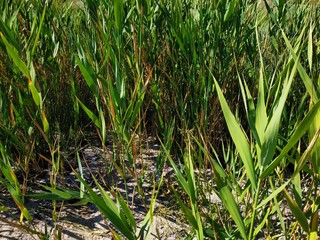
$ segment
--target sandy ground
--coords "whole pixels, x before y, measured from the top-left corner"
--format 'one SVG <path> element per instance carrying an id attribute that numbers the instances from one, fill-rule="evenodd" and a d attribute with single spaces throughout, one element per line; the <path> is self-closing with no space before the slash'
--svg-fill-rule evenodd
<path id="1" fill-rule="evenodd" d="M 94 204 L 90 203 L 84 206 L 75 206 L 68 202 L 58 202 L 59 213 L 57 222 L 52 221 L 52 202 L 47 200 L 27 199 L 26 206 L 33 218 L 33 222 L 28 225 L 27 221 L 22 224 L 38 232 L 44 233 L 47 232 L 48 239 L 56 239 L 52 237 L 54 232 L 61 231 L 61 239 L 112 239 L 109 222 L 101 216 L 99 211 Z M 143 184 L 144 200 L 142 200 L 141 195 L 137 194 L 137 185 L 135 179 L 129 178 L 125 181 L 113 170 L 107 172 L 106 161 L 111 155 L 111 146 L 108 147 L 107 153 L 98 147 L 91 144 L 81 148 L 81 158 L 83 161 L 83 167 L 84 177 L 88 183 L 92 182 L 92 175 L 90 174 L 89 167 L 95 177 L 109 183 L 124 196 L 126 196 L 138 226 L 137 231 L 138 231 L 148 210 L 151 194 L 153 187 L 147 177 Z M 164 193 L 159 195 L 156 202 L 153 220 L 149 239 L 184 239 L 190 229 L 184 220 L 183 214 L 177 210 L 174 199 L 167 196 Z M 35 234 L 30 234 L 18 227 L 20 223 L 18 221 L 20 213 L 17 209 L 12 201 L 10 195 L 3 190 L 0 196 L 0 205 L 8 206 L 8 211 L 0 212 L 0 239 L 39 239 L 40 237 Z M 146 149 L 141 151 L 136 165 L 138 174 L 152 174 L 155 164 L 156 158 L 159 152 L 159 146 L 152 141 Z M 79 186 L 79 182 L 71 171 L 66 176 L 58 178 L 58 182 L 63 186 L 69 187 Z M 38 183 L 49 185 L 49 171 L 34 179 L 32 190 L 37 189 L 38 193 L 42 189 L 35 184 Z M 168 168 L 165 173 L 167 178 L 172 173 L 172 169 Z"/>

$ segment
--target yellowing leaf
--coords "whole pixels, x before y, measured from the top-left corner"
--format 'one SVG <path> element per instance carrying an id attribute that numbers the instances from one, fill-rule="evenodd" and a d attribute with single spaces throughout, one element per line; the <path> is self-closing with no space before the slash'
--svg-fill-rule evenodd
<path id="1" fill-rule="evenodd" d="M 42 112 L 42 117 L 43 129 L 46 134 L 49 130 L 49 124 L 45 113 L 43 109 Z"/>
<path id="2" fill-rule="evenodd" d="M 28 78 L 28 82 L 29 88 L 31 92 L 33 99 L 37 106 L 40 106 L 41 102 L 41 95 L 37 90 L 35 86 L 31 80 L 29 79 L 31 78 Z"/>

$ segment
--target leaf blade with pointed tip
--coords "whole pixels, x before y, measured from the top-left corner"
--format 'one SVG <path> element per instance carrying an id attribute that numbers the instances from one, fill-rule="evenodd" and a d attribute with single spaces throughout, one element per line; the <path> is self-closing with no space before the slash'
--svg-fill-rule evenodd
<path id="1" fill-rule="evenodd" d="M 310 231 L 308 221 L 303 211 L 299 207 L 296 201 L 293 200 L 286 189 L 284 189 L 285 198 L 286 198 L 290 209 L 292 213 L 295 217 L 305 232 L 309 233 Z"/>
<path id="2" fill-rule="evenodd" d="M 256 174 L 255 172 L 253 160 L 251 155 L 250 148 L 246 135 L 242 130 L 239 125 L 230 109 L 216 80 L 217 79 L 214 79 L 215 85 L 220 103 L 227 125 L 229 132 L 236 147 L 240 155 L 242 161 L 245 167 L 246 173 L 246 174 L 252 185 L 255 190 L 257 187 Z"/>

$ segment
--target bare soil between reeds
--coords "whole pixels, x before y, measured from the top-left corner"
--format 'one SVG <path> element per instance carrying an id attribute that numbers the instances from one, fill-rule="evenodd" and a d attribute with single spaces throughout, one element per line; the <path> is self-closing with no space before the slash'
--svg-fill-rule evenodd
<path id="1" fill-rule="evenodd" d="M 60 239 L 54 237 L 60 230 L 62 239 L 94 239 L 113 239 L 112 235 L 113 225 L 104 217 L 93 203 L 88 203 L 84 205 L 78 205 L 78 200 L 62 201 L 57 201 L 57 220 L 53 222 L 53 201 L 33 198 L 25 198 L 25 205 L 33 217 L 33 221 L 29 223 L 25 220 L 21 224 L 19 220 L 20 212 L 8 192 L 1 185 L 0 206 L 5 206 L 8 210 L 0 212 L 0 239 L 41 239 L 41 234 L 46 234 L 47 239 Z M 100 147 L 97 139 L 81 147 L 79 151 L 83 169 L 83 178 L 98 192 L 93 179 L 94 178 L 109 192 L 120 192 L 127 201 L 137 223 L 138 232 L 149 209 L 152 192 L 159 176 L 155 175 L 156 162 L 161 148 L 154 139 L 148 138 L 142 145 L 136 158 L 135 171 L 137 178 L 133 177 L 128 170 L 126 179 L 122 178 L 112 165 L 114 150 L 111 143 L 104 150 Z M 163 171 L 164 181 L 156 199 L 155 209 L 151 229 L 151 234 L 147 239 L 185 239 L 192 230 L 173 195 L 170 191 L 170 185 L 175 184 L 173 169 L 166 164 Z M 64 170 L 57 178 L 57 186 L 66 189 L 79 190 L 80 183 L 71 169 L 69 163 L 79 174 L 76 157 L 71 151 L 65 154 L 68 161 Z M 28 186 L 27 194 L 41 193 L 45 190 L 38 184 L 50 186 L 50 169 L 31 177 Z M 293 219 L 288 207 L 283 206 L 286 223 L 290 224 Z M 216 194 L 210 192 L 209 201 L 213 204 L 220 204 L 220 200 Z M 274 231 L 281 235 L 279 223 L 275 225 Z M 140 193 L 137 183 L 138 179 L 144 179 L 141 185 Z M 31 229 L 37 233 L 29 233 L 24 227 Z M 264 239 L 262 232 L 259 239 Z M 208 174 L 212 177 L 212 172 Z"/>
<path id="2" fill-rule="evenodd" d="M 52 236 L 61 230 L 61 239 L 112 239 L 111 224 L 101 214 L 95 205 L 90 203 L 78 207 L 74 201 L 58 201 L 57 208 L 57 213 L 58 217 L 57 221 L 53 221 L 52 216 L 53 207 L 52 201 L 40 199 L 26 198 L 25 205 L 33 217 L 32 224 L 25 221 L 19 223 L 20 212 L 14 203 L 10 195 L 3 189 L 1 189 L 0 200 L 0 205 L 7 206 L 7 211 L 0 212 L 0 239 L 39 239 L 40 235 L 29 233 L 21 228 L 25 226 L 39 233 L 47 233 L 48 239 L 57 239 Z M 110 164 L 110 156 L 112 156 L 112 146 L 107 146 L 107 150 L 103 150 L 96 144 L 91 143 L 85 146 L 80 149 L 83 168 L 84 178 L 94 189 L 93 176 L 104 186 L 108 189 L 112 188 L 121 193 L 128 203 L 132 211 L 138 226 L 137 232 L 148 211 L 151 196 L 154 183 L 151 182 L 153 171 L 155 169 L 156 159 L 159 152 L 159 147 L 153 139 L 149 139 L 146 147 L 141 150 L 137 159 L 136 166 L 136 174 L 144 174 L 145 179 L 142 185 L 143 192 L 139 194 L 136 179 L 132 177 L 125 180 L 113 169 L 107 169 Z M 167 195 L 165 187 L 157 197 L 151 231 L 150 239 L 184 239 L 191 228 L 186 223 L 182 213 L 178 209 L 174 200 L 171 196 Z M 38 193 L 44 190 L 38 184 L 50 186 L 50 169 L 41 174 L 33 177 L 32 182 L 28 183 L 28 194 L 33 193 Z M 63 188 L 70 189 L 78 189 L 80 184 L 72 171 L 65 171 L 64 176 L 58 176 L 57 181 L 57 185 Z M 172 169 L 166 167 L 164 171 L 165 178 L 169 179 L 172 174 Z M 75 164 L 75 171 L 79 170 Z M 76 159 L 68 159 L 72 162 Z"/>

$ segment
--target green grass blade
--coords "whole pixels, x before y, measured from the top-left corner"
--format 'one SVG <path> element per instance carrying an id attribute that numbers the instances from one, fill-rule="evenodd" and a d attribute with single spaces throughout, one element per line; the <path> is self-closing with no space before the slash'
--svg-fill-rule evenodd
<path id="1" fill-rule="evenodd" d="M 52 200 L 61 201 L 65 200 L 69 200 L 54 193 L 50 193 L 46 192 L 45 193 L 29 194 L 25 195 L 25 197 L 35 199 L 39 199 Z"/>
<path id="2" fill-rule="evenodd" d="M 37 34 L 35 39 L 33 47 L 31 52 L 31 56 L 33 56 L 35 52 L 36 48 L 37 47 L 40 34 L 41 30 L 42 30 L 43 22 L 45 16 L 46 10 L 46 4 L 45 2 L 44 6 L 40 21 Z"/>
<path id="3" fill-rule="evenodd" d="M 232 0 L 231 2 L 229 1 L 225 2 L 227 3 L 226 8 L 226 9 L 224 17 L 224 21 L 227 22 L 231 17 L 234 13 L 236 9 L 237 5 L 238 3 L 239 5 L 239 1 L 237 0 Z"/>
<path id="4" fill-rule="evenodd" d="M 310 25 L 309 33 L 308 42 L 308 52 L 307 50 L 308 55 L 308 59 L 310 71 L 312 70 L 312 66 L 313 50 L 313 28 L 311 22 Z"/>
<path id="5" fill-rule="evenodd" d="M 296 176 L 297 173 L 301 171 L 304 167 L 306 162 L 307 161 L 309 156 L 312 152 L 312 151 L 316 145 L 317 145 L 319 141 L 318 140 L 320 133 L 320 128 L 318 128 L 318 129 L 314 135 L 307 148 L 300 159 L 297 164 L 297 166 L 292 176 L 292 178 Z M 313 169 L 314 172 L 317 173 L 319 172 L 319 169 Z M 314 168 L 317 166 L 313 166 Z M 315 164 L 313 162 L 311 163 Z M 313 161 L 313 159 L 311 160 Z"/>
<path id="6" fill-rule="evenodd" d="M 226 207 L 232 218 L 236 224 L 240 232 L 243 239 L 247 239 L 247 235 L 245 226 L 239 210 L 237 205 L 234 199 L 234 197 L 228 187 L 223 180 L 217 171 L 213 171 L 215 172 L 215 181 L 217 185 L 219 196 L 221 200 Z"/>
<path id="7" fill-rule="evenodd" d="M 256 119 L 255 124 L 259 138 L 259 142 L 258 143 L 262 144 L 264 140 L 264 136 L 265 132 L 268 122 L 268 118 L 266 108 L 265 98 L 264 79 L 264 71 L 265 71 L 263 59 L 262 55 L 261 50 L 257 26 L 257 24 L 255 28 L 256 34 L 257 42 L 259 53 L 260 61 L 259 78 L 258 91 L 258 95 L 256 111 Z M 259 154 L 262 147 L 260 144 Z M 261 164 L 261 159 L 259 159 L 260 161 L 259 163 Z"/>
<path id="8" fill-rule="evenodd" d="M 320 174 L 320 140 L 317 140 L 311 154 L 312 154 L 311 160 L 313 167 L 312 169 L 315 173 Z M 316 133 L 320 127 L 320 111 L 318 111 L 315 116 L 314 120 L 311 125 L 310 123 L 309 134 L 309 139 L 311 140 Z"/>
<path id="9" fill-rule="evenodd" d="M 39 184 L 40 186 L 49 191 L 53 194 L 54 194 L 62 198 L 62 199 L 69 200 L 73 198 L 74 196 L 74 195 L 70 193 L 72 192 L 58 190 L 58 189 L 51 187 L 40 184 Z M 75 192 L 77 197 L 79 197 L 79 192 Z"/>
<path id="10" fill-rule="evenodd" d="M 130 239 L 135 239 L 133 226 L 129 225 L 129 224 L 125 218 L 124 220 L 120 213 L 120 210 L 116 205 L 108 194 L 95 179 L 95 182 L 98 187 L 104 201 L 104 206 L 103 206 L 106 211 L 110 211 L 111 210 L 115 216 L 118 216 L 114 219 L 109 219 L 118 229 L 123 235 Z M 125 209 L 130 211 L 128 207 Z M 131 213 L 132 218 L 133 220 L 133 217 Z"/>
<path id="11" fill-rule="evenodd" d="M 268 208 L 267 213 L 266 211 L 265 215 L 261 221 L 255 229 L 253 235 L 253 236 L 257 236 L 260 231 L 261 231 L 263 227 L 266 223 L 268 219 L 270 212 L 270 208 Z"/>
<path id="12" fill-rule="evenodd" d="M 0 19 L 0 30 L 5 37 L 8 41 L 9 42 L 14 46 L 14 48 L 18 50 L 19 53 L 21 51 L 21 47 L 20 46 L 17 42 L 13 35 L 11 30 L 8 27 L 3 21 L 4 20 Z"/>
<path id="13" fill-rule="evenodd" d="M 130 209 L 120 193 L 117 193 L 117 200 L 119 203 L 121 207 L 121 208 L 123 211 L 126 218 L 126 219 L 124 219 L 123 218 L 124 222 L 127 218 L 130 224 L 130 226 L 132 226 L 135 231 L 136 227 L 136 222 Z"/>
<path id="14" fill-rule="evenodd" d="M 172 166 L 176 176 L 177 176 L 177 180 L 179 184 L 182 188 L 188 195 L 189 196 L 191 197 L 192 194 L 189 188 L 189 185 L 187 181 L 183 176 L 171 157 L 172 156 L 168 156 L 169 162 L 170 160 L 171 166 Z"/>
<path id="15" fill-rule="evenodd" d="M 281 121 L 282 114 L 286 101 L 288 95 L 295 75 L 298 63 L 299 62 L 296 62 L 291 70 L 289 78 L 285 82 L 283 90 L 278 103 L 274 112 L 273 113 L 272 118 L 271 118 L 264 135 L 264 139 L 261 151 L 261 164 L 264 166 L 268 165 L 271 162 L 275 152 L 278 140 L 278 134 Z"/>
<path id="16" fill-rule="evenodd" d="M 184 204 L 179 195 L 176 191 L 175 189 L 172 189 L 175 196 L 178 201 L 179 205 L 181 208 L 181 209 L 184 213 L 188 220 L 194 228 L 196 230 L 198 230 L 199 229 L 197 221 L 194 216 L 191 210 Z"/>
<path id="17" fill-rule="evenodd" d="M 39 92 L 38 91 L 35 86 L 33 82 L 29 79 L 28 78 L 28 83 L 30 91 L 31 91 L 32 97 L 37 106 L 42 106 L 42 102 L 41 93 Z"/>
<path id="18" fill-rule="evenodd" d="M 79 171 L 81 178 L 84 178 L 83 171 L 83 169 L 79 153 L 77 150 L 76 155 L 78 165 Z M 80 198 L 83 198 L 84 196 L 84 185 L 81 181 L 80 183 Z"/>
<path id="19" fill-rule="evenodd" d="M 7 51 L 7 52 L 10 56 L 13 59 L 14 63 L 25 76 L 29 79 L 31 79 L 30 71 L 29 70 L 26 64 L 22 61 L 13 45 L 10 44 L 2 33 L 0 31 L 0 36 L 6 47 Z"/>
<path id="20" fill-rule="evenodd" d="M 43 131 L 47 134 L 49 130 L 49 123 L 47 119 L 46 115 L 44 111 L 44 109 L 42 109 L 41 113 L 41 117 L 43 125 Z"/>
<path id="21" fill-rule="evenodd" d="M 296 128 L 294 132 L 289 139 L 287 143 L 275 160 L 272 161 L 269 165 L 263 172 L 259 178 L 263 179 L 269 175 L 272 174 L 273 170 L 278 166 L 280 162 L 287 154 L 292 148 L 301 138 L 307 131 L 314 120 L 315 117 L 319 110 L 320 106 L 320 101 L 318 101 L 309 111 L 308 113 L 299 124 Z"/>
<path id="22" fill-rule="evenodd" d="M 170 162 L 171 165 L 177 178 L 178 183 L 183 190 L 191 197 L 191 193 L 189 187 L 189 185 L 186 179 L 185 179 L 170 155 L 170 154 L 164 145 L 161 143 L 163 149 L 164 149 L 166 156 Z"/>
<path id="23" fill-rule="evenodd" d="M 116 205 L 105 191 L 95 179 L 96 185 L 97 185 L 102 196 L 102 198 L 97 194 L 94 191 L 79 175 L 79 174 L 75 172 L 75 174 L 79 180 L 83 183 L 85 187 L 88 191 L 90 197 L 92 201 L 99 209 L 104 215 L 107 219 L 109 219 L 114 226 L 126 237 L 130 240 L 134 240 L 136 239 L 130 228 L 128 227 L 128 223 L 121 218 L 120 213 Z"/>
<path id="24" fill-rule="evenodd" d="M 240 127 L 230 109 L 216 80 L 214 80 L 220 103 L 228 128 L 229 132 L 238 151 L 245 167 L 247 176 L 250 180 L 253 187 L 255 190 L 257 187 L 256 174 L 254 168 L 253 160 L 251 155 L 250 148 L 247 137 Z"/>
<path id="25" fill-rule="evenodd" d="M 247 114 L 248 122 L 254 138 L 256 141 L 259 147 L 261 148 L 261 143 L 259 135 L 257 131 L 255 121 L 256 123 L 256 111 L 254 103 L 254 101 L 251 94 L 245 81 L 243 83 L 240 77 L 239 73 L 237 74 L 238 76 L 239 82 L 242 95 L 245 105 L 246 112 Z"/>
<path id="26" fill-rule="evenodd" d="M 123 0 L 115 0 L 113 1 L 114 7 L 115 24 L 115 25 L 118 30 L 121 28 L 124 16 L 123 4 Z"/>
<path id="27" fill-rule="evenodd" d="M 188 140 L 188 144 L 187 148 L 188 148 L 187 152 L 184 158 L 185 158 L 185 171 L 187 175 L 187 180 L 189 185 L 190 193 L 191 194 L 190 197 L 192 205 L 194 206 L 196 205 L 197 197 L 196 183 L 195 178 L 194 171 L 193 160 L 191 156 L 192 155 L 191 150 L 191 144 L 189 138 Z"/>
<path id="28" fill-rule="evenodd" d="M 275 190 L 257 206 L 257 210 L 258 209 L 264 206 L 270 201 L 274 198 L 281 192 L 285 189 L 285 188 L 291 181 L 291 179 L 288 180 L 288 181 L 283 184 Z"/>
<path id="29" fill-rule="evenodd" d="M 102 141 L 105 145 L 106 140 L 107 130 L 106 125 L 105 118 L 102 108 L 100 108 L 99 111 L 99 123 L 101 127 L 100 131 L 102 139 Z"/>
<path id="30" fill-rule="evenodd" d="M 138 239 L 145 237 L 143 238 L 145 239 L 149 239 L 150 237 L 151 232 L 152 228 L 151 226 L 152 226 L 154 211 L 158 193 L 159 193 L 159 190 L 163 182 L 163 174 L 160 179 L 158 187 L 158 191 L 155 191 L 155 185 L 152 191 L 149 208 L 148 212 L 143 220 L 142 225 L 141 223 L 141 228 L 138 235 Z"/>
<path id="31" fill-rule="evenodd" d="M 78 103 L 79 103 L 81 107 L 85 112 L 88 116 L 99 129 L 101 129 L 101 124 L 98 117 L 89 109 L 77 98 L 76 99 Z"/>
<path id="32" fill-rule="evenodd" d="M 0 159 L 0 173 L 4 174 L 0 177 L 0 182 L 9 192 L 16 205 L 19 209 L 21 212 L 20 220 L 22 223 L 23 217 L 24 217 L 29 221 L 33 220 L 29 212 L 25 206 L 23 201 L 21 192 L 20 188 L 20 184 L 15 173 L 12 168 L 9 161 L 6 150 L 3 145 L 1 141 L 0 142 L 0 150 L 1 154 Z M 2 178 L 3 175 L 6 178 Z"/>
<path id="33" fill-rule="evenodd" d="M 309 233 L 310 231 L 308 221 L 304 213 L 299 207 L 297 203 L 293 200 L 286 189 L 284 189 L 285 198 L 286 198 L 290 209 L 292 213 L 295 217 L 305 232 Z"/>
<path id="34" fill-rule="evenodd" d="M 41 94 L 36 88 L 33 81 L 34 81 L 26 64 L 22 61 L 13 45 L 10 44 L 2 33 L 0 31 L 0 35 L 6 47 L 7 51 L 7 52 L 11 58 L 12 58 L 14 63 L 18 68 L 28 79 L 28 85 L 35 103 L 36 103 L 36 105 L 41 107 L 42 109 L 42 99 Z"/>
<path id="35" fill-rule="evenodd" d="M 279 203 L 279 202 L 276 196 L 273 200 L 274 206 L 272 208 L 271 214 L 274 214 L 272 213 L 277 212 L 280 224 L 281 227 L 284 234 L 288 233 L 287 232 L 287 226 L 285 224 L 285 220 L 283 216 L 282 209 L 282 202 Z M 274 178 L 271 177 L 268 179 L 271 187 L 272 191 L 275 191 L 274 182 Z"/>
<path id="36" fill-rule="evenodd" d="M 284 32 L 282 32 L 282 35 L 285 41 L 287 47 L 289 48 L 291 55 L 294 60 L 294 61 L 298 63 L 297 67 L 301 78 L 311 98 L 312 102 L 317 102 L 317 101 L 319 97 L 314 85 L 311 79 L 308 75 L 305 70 L 301 64 L 297 55 L 292 46 L 290 42 L 286 36 Z"/>
<path id="37" fill-rule="evenodd" d="M 84 65 L 81 60 L 80 60 L 78 56 L 75 56 L 76 61 L 80 69 L 81 73 L 82 73 L 87 84 L 95 97 L 98 97 L 98 93 L 99 95 L 97 84 L 94 78 L 94 75 L 92 69 L 89 67 L 84 66 Z"/>

